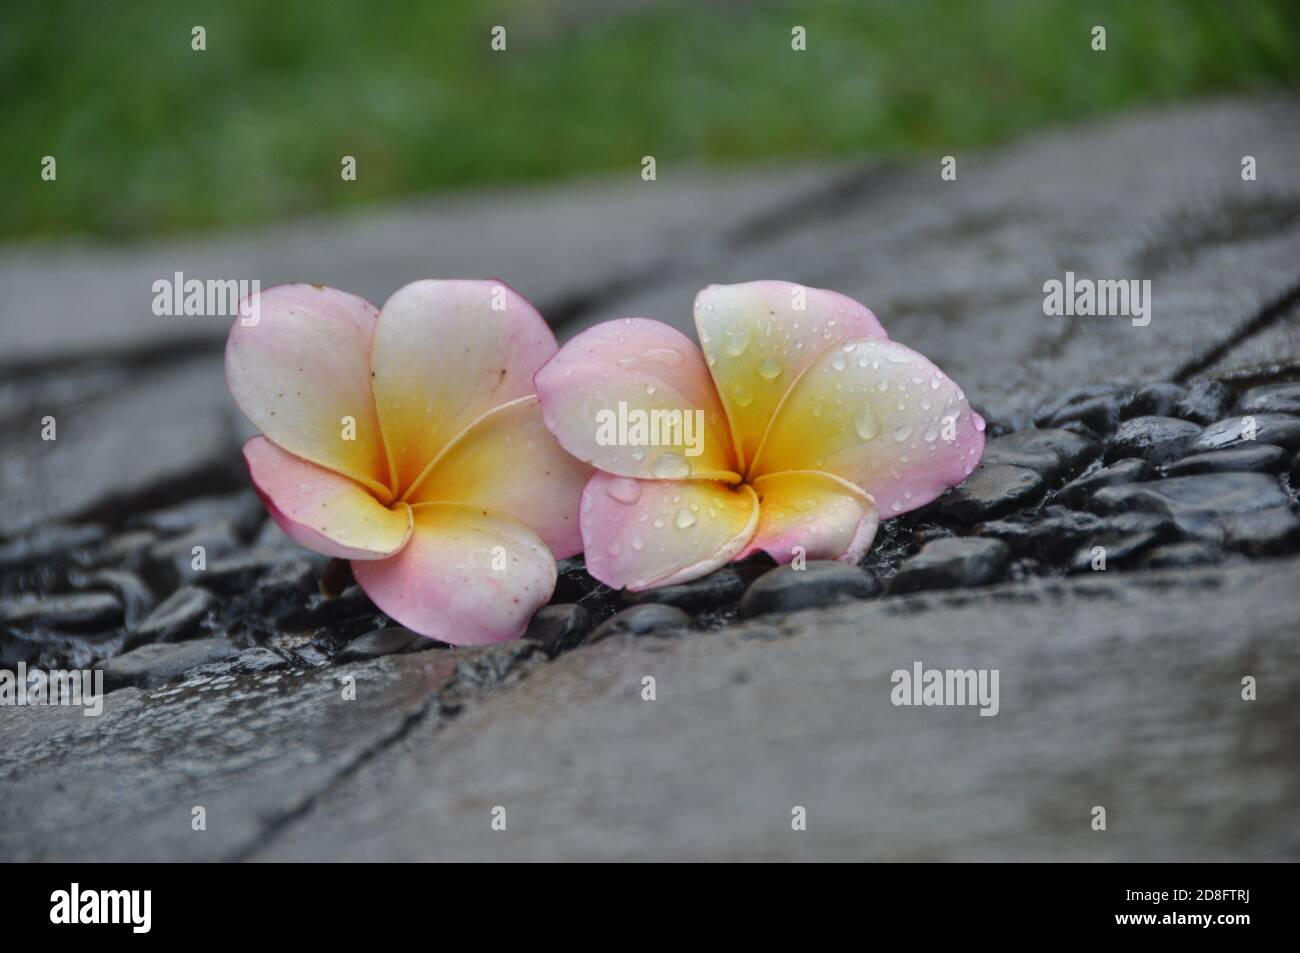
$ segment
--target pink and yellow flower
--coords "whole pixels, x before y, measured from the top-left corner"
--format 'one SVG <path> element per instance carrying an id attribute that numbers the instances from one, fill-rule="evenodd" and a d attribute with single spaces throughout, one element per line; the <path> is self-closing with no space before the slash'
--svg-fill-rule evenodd
<path id="1" fill-rule="evenodd" d="M 696 298 L 694 314 L 702 350 L 682 333 L 660 322 L 635 317 L 608 322 L 579 334 L 537 373 L 536 386 L 546 424 L 568 452 L 598 468 L 581 495 L 580 523 L 589 573 L 612 587 L 639 590 L 688 581 L 761 549 L 783 564 L 798 555 L 856 563 L 871 545 L 879 521 L 924 505 L 968 476 L 982 455 L 984 422 L 970 407 L 958 386 L 922 355 L 890 340 L 873 314 L 859 303 L 836 293 L 774 281 L 705 288 Z M 645 412 L 641 416 L 702 413 L 703 441 L 687 441 L 683 428 L 663 428 L 669 438 L 655 446 L 609 439 L 601 427 L 615 408 Z"/>
<path id="2" fill-rule="evenodd" d="M 226 378 L 237 405 L 262 433 L 243 448 L 254 485 L 276 523 L 295 541 L 325 555 L 351 560 L 356 580 L 381 610 L 422 635 L 458 644 L 495 642 L 520 636 L 534 610 L 548 602 L 557 578 L 556 561 L 581 550 L 577 515 L 580 491 L 592 471 L 563 451 L 542 422 L 533 375 L 558 349 L 545 321 L 525 299 L 498 281 L 417 281 L 395 292 L 380 311 L 351 293 L 310 285 L 281 285 L 261 293 L 259 322 L 234 324 L 226 349 Z"/>

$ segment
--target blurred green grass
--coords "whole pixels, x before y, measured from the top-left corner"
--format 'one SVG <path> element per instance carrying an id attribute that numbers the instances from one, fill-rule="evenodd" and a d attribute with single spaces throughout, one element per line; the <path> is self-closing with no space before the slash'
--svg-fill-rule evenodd
<path id="1" fill-rule="evenodd" d="M 227 2 L 6 0 L 0 8 L 0 173 L 6 186 L 0 237 L 129 236 L 245 223 L 443 189 L 611 172 L 636 177 L 644 154 L 656 155 L 661 180 L 681 165 L 962 148 L 992 143 L 1044 124 L 1201 95 L 1297 86 L 1300 74 L 1300 4 L 1293 0 L 1116 0 L 1084 4 L 1075 0 L 828 0 L 816 3 L 535 0 L 524 2 L 231 0 Z M 1088 45 L 1093 24 L 1107 26 L 1108 51 L 1095 54 Z M 192 52 L 189 32 L 196 23 L 207 29 L 207 52 Z M 490 29 L 507 26 L 508 52 L 489 50 Z M 340 181 L 341 156 L 357 157 L 358 181 Z M 40 180 L 41 156 L 58 159 L 58 182 Z M 808 51 L 791 52 L 790 29 L 807 27 Z"/>

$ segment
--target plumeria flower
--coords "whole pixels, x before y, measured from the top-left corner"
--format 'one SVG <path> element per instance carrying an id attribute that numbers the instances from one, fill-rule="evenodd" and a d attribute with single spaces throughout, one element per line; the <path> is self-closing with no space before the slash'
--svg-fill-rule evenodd
<path id="1" fill-rule="evenodd" d="M 774 281 L 705 288 L 696 298 L 694 314 L 702 350 L 682 333 L 660 322 L 632 317 L 603 323 L 578 335 L 538 372 L 536 383 L 546 424 L 570 453 L 598 468 L 582 493 L 580 520 L 588 572 L 610 586 L 639 590 L 688 581 L 761 549 L 783 564 L 799 555 L 857 563 L 873 540 L 879 521 L 926 504 L 970 474 L 984 450 L 984 422 L 969 406 L 958 386 L 922 355 L 890 340 L 869 309 L 837 293 Z M 661 422 L 698 411 L 704 439 L 689 440 L 684 428 L 660 427 L 658 446 L 632 439 L 657 410 Z M 612 413 L 625 440 L 610 440 Z"/>
<path id="2" fill-rule="evenodd" d="M 527 300 L 497 281 L 426 281 L 412 283 L 394 293 L 381 310 L 351 294 L 315 285 L 283 285 L 261 293 L 259 322 L 234 324 L 226 349 L 226 377 L 235 402 L 260 431 L 243 449 L 254 485 L 275 522 L 294 540 L 319 553 L 351 561 L 356 580 L 381 611 L 423 635 L 458 644 L 495 642 L 520 636 L 534 610 L 548 602 L 557 578 L 556 561 L 581 550 L 577 514 L 580 491 L 592 471 L 562 450 L 543 424 L 532 381 L 535 373 L 558 349 L 549 327 Z"/>

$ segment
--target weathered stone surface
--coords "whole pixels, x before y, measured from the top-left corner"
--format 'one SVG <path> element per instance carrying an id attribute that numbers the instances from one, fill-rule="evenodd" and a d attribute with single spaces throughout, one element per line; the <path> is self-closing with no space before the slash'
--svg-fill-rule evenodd
<path id="1" fill-rule="evenodd" d="M 188 678 L 184 683 L 151 691 L 129 688 L 109 694 L 100 717 L 86 717 L 76 708 L 0 709 L 0 784 L 7 796 L 0 800 L 0 855 L 12 861 L 66 859 L 138 861 L 169 859 L 213 860 L 242 857 L 356 764 L 401 735 L 453 677 L 455 665 L 450 653 L 430 652 L 386 657 L 369 662 L 295 675 L 287 672 Z M 196 833 L 190 828 L 191 808 L 198 803 L 207 807 L 208 832 Z M 355 700 L 344 700 L 344 675 L 356 678 Z M 197 643 L 148 648 L 155 651 L 189 649 Z"/>
<path id="2" fill-rule="evenodd" d="M 873 598 L 882 592 L 883 586 L 874 574 L 861 568 L 827 560 L 809 560 L 801 570 L 789 564 L 768 570 L 750 586 L 740 603 L 741 614 L 746 616 L 790 612 L 812 607 L 820 607 L 844 600 Z"/>
<path id="3" fill-rule="evenodd" d="M 648 644 L 612 641 L 565 656 L 463 714 L 450 732 L 423 724 L 313 803 L 302 819 L 261 844 L 256 860 L 765 859 L 1204 861 L 1295 859 L 1297 760 L 1290 756 L 1300 723 L 1293 595 L 1298 563 L 1291 561 L 1147 575 L 1100 573 L 1072 580 L 853 603 L 809 616 L 764 618 L 716 635 Z M 973 708 L 904 708 L 891 705 L 892 673 L 920 661 L 927 667 L 1000 670 L 1000 713 L 981 718 Z M 491 831 L 486 808 L 496 803 L 509 811 L 508 832 Z M 1239 699 L 1244 673 L 1260 679 L 1259 701 Z M 1091 808 L 1108 807 L 1108 833 L 1090 830 Z M 790 832 L 792 805 L 808 809 L 808 831 Z M 655 676 L 658 701 L 642 701 L 639 692 L 644 675 Z"/>
<path id="4" fill-rule="evenodd" d="M 692 298 L 705 285 L 771 276 L 837 290 L 863 301 L 877 314 L 893 339 L 921 351 L 953 377 L 993 420 L 1020 421 L 1058 394 L 1103 382 L 1139 384 L 1173 378 L 1252 326 L 1260 313 L 1294 288 L 1300 249 L 1300 177 L 1278 174 L 1266 190 L 1240 180 L 1241 142 L 1250 142 L 1261 167 L 1287 169 L 1300 149 L 1300 122 L 1295 98 L 1223 101 L 1084 124 L 963 160 L 961 181 L 979 185 L 946 189 L 936 202 L 935 172 L 925 164 L 903 169 L 867 169 L 821 202 L 793 205 L 766 230 L 754 227 L 739 232 L 713 256 L 699 256 L 658 281 L 601 299 L 562 330 L 565 336 L 602 320 L 635 314 L 670 322 L 692 334 Z M 1124 319 L 1044 316 L 1044 281 L 1063 280 L 1066 268 L 1087 279 L 1149 277 L 1155 290 L 1150 326 L 1136 327 Z"/>
<path id="5" fill-rule="evenodd" d="M 15 534 L 44 522 L 102 509 L 125 499 L 192 486 L 232 485 L 245 479 L 234 424 L 234 412 L 226 389 L 220 353 L 177 361 L 163 369 L 127 374 L 98 392 L 69 399 L 58 392 L 46 398 L 39 391 L 25 392 L 29 402 L 16 412 L 22 424 L 5 421 L 6 452 L 0 459 L 0 537 Z M 57 418 L 57 441 L 42 441 L 40 420 L 47 415 Z M 19 324 L 30 328 L 36 321 L 19 311 Z M 91 320 L 98 320 L 98 309 L 87 312 Z M 57 306 L 60 295 L 47 296 Z M 5 311 L 5 321 L 15 313 Z"/>
<path id="6" fill-rule="evenodd" d="M 1178 459 L 1184 455 L 1188 445 L 1203 429 L 1198 425 L 1178 418 L 1145 416 L 1132 418 L 1123 422 L 1107 443 L 1105 458 L 1108 463 L 1127 458 L 1140 458 L 1154 465 L 1162 465 Z"/>
<path id="7" fill-rule="evenodd" d="M 965 538 L 950 538 L 932 541 L 924 546 L 920 552 L 903 563 L 889 585 L 890 593 L 907 593 L 922 590 L 964 588 L 988 585 L 998 580 L 1009 558 L 1010 548 L 999 539 Z"/>

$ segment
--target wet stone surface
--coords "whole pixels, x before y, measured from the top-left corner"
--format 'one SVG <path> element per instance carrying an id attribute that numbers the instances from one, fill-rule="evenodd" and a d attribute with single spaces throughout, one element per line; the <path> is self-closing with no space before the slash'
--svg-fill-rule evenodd
<path id="1" fill-rule="evenodd" d="M 936 207 L 931 175 L 860 169 L 823 181 L 816 218 L 784 213 L 806 205 L 802 192 L 774 203 L 786 225 L 741 245 L 724 236 L 665 240 L 661 275 L 638 270 L 617 290 L 559 289 L 554 300 L 582 301 L 561 339 L 598 319 L 637 312 L 679 323 L 703 283 L 790 274 L 864 298 L 898 340 L 931 356 L 988 412 L 988 454 L 967 481 L 921 510 L 883 522 L 860 567 L 811 560 L 804 569 L 737 564 L 690 583 L 642 594 L 617 593 L 589 576 L 580 557 L 561 561 L 553 603 L 537 613 L 524 640 L 499 646 L 447 648 L 404 634 L 356 586 L 347 565 L 308 554 L 268 520 L 239 463 L 241 427 L 228 405 L 218 349 L 58 371 L 84 395 L 53 451 L 22 438 L 7 450 L 0 506 L 0 663 L 103 669 L 110 692 L 102 720 L 67 710 L 0 711 L 0 855 L 20 859 L 242 859 L 257 857 L 548 855 L 565 817 L 572 855 L 662 851 L 665 856 L 748 856 L 812 778 L 820 779 L 807 856 L 1050 857 L 1062 847 L 1100 859 L 1273 855 L 1300 857 L 1293 833 L 1295 707 L 1275 701 L 1207 710 L 1190 693 L 1214 697 L 1255 669 L 1284 680 L 1268 698 L 1285 697 L 1296 666 L 1294 592 L 1300 445 L 1300 314 L 1271 308 L 1298 280 L 1300 184 L 1280 198 L 1285 215 L 1221 182 L 1246 138 L 1278 169 L 1300 148 L 1295 109 L 1263 105 L 1093 126 L 988 157 L 981 196 Z M 1009 733 L 980 733 L 984 721 L 902 718 L 887 704 L 889 670 L 917 659 L 1005 667 Z M 1153 326 L 1043 319 L 1038 271 L 1050 275 L 1065 244 L 1100 273 L 1156 274 L 1169 296 Z M 1119 805 L 1120 835 L 1101 842 L 1062 809 L 1082 771 Z M 485 791 L 512 800 L 511 841 L 473 842 Z M 1081 171 L 1077 193 L 1022 195 L 1043 161 Z M 50 371 L 35 367 L 4 386 L 24 420 L 40 405 Z M 1236 807 L 1181 794 L 1237 778 L 1248 793 Z M 194 839 L 187 810 L 207 798 L 222 837 Z M 673 705 L 648 706 L 636 693 L 650 671 Z M 1138 163 L 1135 142 L 1163 144 Z M 847 847 L 844 829 L 871 834 Z M 1091 228 L 1106 242 L 1078 243 Z"/>

